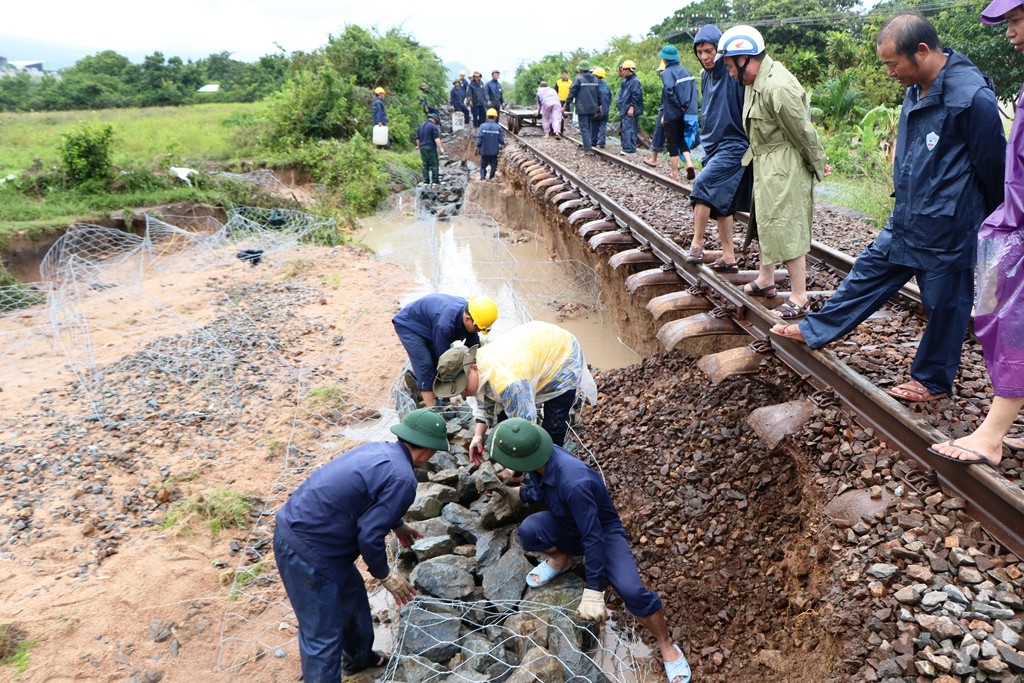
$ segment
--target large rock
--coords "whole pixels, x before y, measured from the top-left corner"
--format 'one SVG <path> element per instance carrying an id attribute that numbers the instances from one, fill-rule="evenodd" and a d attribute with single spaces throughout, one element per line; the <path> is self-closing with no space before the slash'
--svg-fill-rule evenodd
<path id="1" fill-rule="evenodd" d="M 483 570 L 483 584 L 484 594 L 487 599 L 496 603 L 507 603 L 520 600 L 526 587 L 525 578 L 528 572 L 532 569 L 533 565 L 525 556 L 519 544 L 513 544 L 498 562 Z"/>
<path id="2" fill-rule="evenodd" d="M 525 656 L 530 650 L 538 647 L 546 648 L 548 644 L 548 624 L 530 612 L 524 612 L 514 613 L 504 621 L 504 627 L 509 631 L 511 638 L 515 638 L 515 645 L 521 658 Z M 512 647 L 511 639 L 506 645 Z"/>
<path id="3" fill-rule="evenodd" d="M 477 540 L 475 557 L 478 571 L 484 571 L 499 560 L 508 547 L 511 529 L 504 528 L 484 532 Z"/>
<path id="4" fill-rule="evenodd" d="M 563 683 L 565 679 L 565 673 L 559 660 L 542 647 L 535 647 L 528 652 L 519 669 L 507 679 L 508 683 L 530 683 L 537 680 L 547 683 Z"/>
<path id="5" fill-rule="evenodd" d="M 458 496 L 454 488 L 435 483 L 419 483 L 416 497 L 405 516 L 412 520 L 423 520 L 437 517 L 445 505 L 456 500 Z"/>
<path id="6" fill-rule="evenodd" d="M 417 559 L 421 562 L 449 554 L 453 551 L 455 544 L 454 540 L 448 535 L 442 536 L 432 536 L 419 539 L 412 545 L 412 549 L 416 555 Z"/>
<path id="7" fill-rule="evenodd" d="M 459 648 L 456 642 L 459 638 L 461 622 L 459 612 L 443 606 L 434 604 L 424 608 L 419 601 L 414 601 L 402 607 L 400 614 L 400 628 L 399 639 L 402 655 L 418 655 L 435 663 L 446 663 L 456 654 Z"/>
<path id="8" fill-rule="evenodd" d="M 527 592 L 523 599 L 534 603 L 533 610 L 538 616 L 545 618 L 554 611 L 560 611 L 570 613 L 574 612 L 579 604 L 585 584 L 582 578 L 572 572 L 566 572 L 556 577 L 543 586 L 535 589 L 531 588 Z"/>
<path id="9" fill-rule="evenodd" d="M 594 661 L 583 652 L 592 648 L 595 643 L 594 634 L 563 613 L 553 611 L 548 617 L 548 651 L 561 662 L 566 673 L 573 676 L 574 681 L 588 681 L 592 683 L 607 683 L 607 679 Z"/>
<path id="10" fill-rule="evenodd" d="M 472 594 L 475 587 L 473 571 L 475 564 L 472 559 L 448 555 L 426 560 L 416 565 L 411 574 L 411 581 L 418 590 L 434 597 L 451 600 L 463 599 Z"/>
<path id="11" fill-rule="evenodd" d="M 462 641 L 462 654 L 463 664 L 458 671 L 460 675 L 467 667 L 478 673 L 483 673 L 497 663 L 505 663 L 504 648 L 501 644 L 495 644 L 480 636 L 469 636 Z"/>
<path id="12" fill-rule="evenodd" d="M 395 680 L 399 680 L 405 683 L 424 683 L 447 679 L 447 668 L 424 657 L 413 654 L 402 658 Z"/>
<path id="13" fill-rule="evenodd" d="M 481 525 L 479 515 L 456 503 L 450 503 L 442 509 L 442 517 L 453 525 L 456 535 L 467 542 L 475 544 L 480 536 L 485 531 Z"/>

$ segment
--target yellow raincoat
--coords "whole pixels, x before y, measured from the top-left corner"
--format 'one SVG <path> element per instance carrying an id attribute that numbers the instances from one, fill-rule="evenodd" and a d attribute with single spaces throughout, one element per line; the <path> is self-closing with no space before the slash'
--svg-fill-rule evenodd
<path id="1" fill-rule="evenodd" d="M 476 356 L 479 382 L 474 415 L 492 427 L 501 411 L 509 417 L 517 417 L 532 421 L 537 420 L 537 406 L 568 391 L 579 390 L 589 403 L 596 404 L 597 392 L 596 384 L 587 366 L 577 339 L 568 331 L 549 323 L 533 321 L 514 328 L 479 349 Z"/>

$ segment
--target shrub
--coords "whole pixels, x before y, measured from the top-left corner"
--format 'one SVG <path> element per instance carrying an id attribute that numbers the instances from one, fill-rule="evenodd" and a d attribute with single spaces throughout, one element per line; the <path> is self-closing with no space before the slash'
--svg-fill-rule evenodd
<path id="1" fill-rule="evenodd" d="M 82 125 L 62 135 L 59 149 L 61 169 L 68 184 L 72 186 L 84 185 L 89 181 L 97 182 L 105 185 L 111 177 L 113 168 L 111 156 L 114 139 L 113 129 L 110 125 L 96 126 Z"/>

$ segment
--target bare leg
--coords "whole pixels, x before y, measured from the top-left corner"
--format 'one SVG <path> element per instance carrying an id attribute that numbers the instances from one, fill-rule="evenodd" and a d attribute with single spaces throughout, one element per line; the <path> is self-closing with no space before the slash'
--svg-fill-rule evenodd
<path id="1" fill-rule="evenodd" d="M 774 276 L 775 269 L 773 264 L 764 264 L 763 262 L 760 266 L 758 275 L 754 282 L 760 289 L 775 287 Z"/>
<path id="2" fill-rule="evenodd" d="M 683 157 L 685 160 L 685 166 L 688 168 L 693 168 L 693 165 L 691 156 L 691 152 L 688 150 L 682 153 Z"/>
<path id="3" fill-rule="evenodd" d="M 678 156 L 670 156 L 670 164 L 671 168 L 670 175 L 674 180 L 679 180 L 679 172 L 680 164 Z"/>
<path id="4" fill-rule="evenodd" d="M 421 390 L 421 396 L 425 407 L 432 407 L 436 405 L 436 397 L 433 391 L 427 390 Z"/>
<path id="5" fill-rule="evenodd" d="M 659 153 L 659 152 L 655 150 L 656 151 L 652 151 L 652 155 L 650 161 L 652 165 L 656 165 L 658 161 Z"/>
<path id="6" fill-rule="evenodd" d="M 992 465 L 996 465 L 1001 461 L 1002 455 L 1003 438 L 1008 432 L 1024 404 L 1024 398 L 1006 398 L 995 396 L 988 413 L 980 426 L 972 433 L 951 443 L 945 442 L 935 444 L 931 447 L 941 453 L 966 460 L 977 459 L 974 455 L 962 449 L 969 448 L 983 455 Z"/>
<path id="7" fill-rule="evenodd" d="M 804 255 L 785 262 L 791 284 L 791 289 L 790 300 L 795 304 L 799 306 L 805 305 L 808 299 L 806 291 L 806 260 Z"/>
<path id="8" fill-rule="evenodd" d="M 699 202 L 694 204 L 693 210 L 694 212 L 694 234 L 691 246 L 703 249 L 705 237 L 706 227 L 710 217 L 710 206 Z M 731 237 L 730 239 L 730 247 L 731 245 Z"/>
<path id="9" fill-rule="evenodd" d="M 733 241 L 734 235 L 734 220 L 733 216 L 723 216 L 716 219 L 719 239 L 721 243 L 723 254 L 722 258 L 727 263 L 731 264 L 736 262 L 735 250 Z M 695 208 L 695 226 L 696 224 L 696 206 Z"/>
<path id="10" fill-rule="evenodd" d="M 663 610 L 660 610 L 646 617 L 636 617 L 638 621 L 646 627 L 655 638 L 663 660 L 667 662 L 674 661 L 680 657 L 680 653 L 676 651 L 668 629 Z"/>

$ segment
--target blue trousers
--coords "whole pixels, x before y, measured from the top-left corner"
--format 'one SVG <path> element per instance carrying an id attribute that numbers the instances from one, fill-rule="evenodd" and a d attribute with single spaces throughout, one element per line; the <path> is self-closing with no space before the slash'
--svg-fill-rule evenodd
<path id="1" fill-rule="evenodd" d="M 589 151 L 592 149 L 593 141 L 592 137 L 593 127 L 593 114 L 586 115 L 577 113 L 578 122 L 580 130 L 584 151 Z"/>
<path id="2" fill-rule="evenodd" d="M 621 143 L 623 152 L 632 153 L 637 151 L 637 144 L 638 134 L 636 117 L 630 117 L 623 114 L 621 120 Z"/>
<path id="3" fill-rule="evenodd" d="M 498 155 L 481 155 L 480 174 L 480 178 L 481 180 L 485 179 L 485 174 L 489 166 L 490 168 L 490 177 L 493 178 L 497 170 L 498 160 Z"/>
<path id="4" fill-rule="evenodd" d="M 486 119 L 486 109 L 484 105 L 472 105 L 473 126 L 478 128 Z"/>
<path id="5" fill-rule="evenodd" d="M 657 593 L 646 588 L 639 574 L 628 540 L 622 530 L 604 534 L 605 565 L 606 579 L 620 596 L 629 612 L 638 617 L 647 617 L 662 609 L 662 603 Z M 543 552 L 553 548 L 573 556 L 584 556 L 582 539 L 577 529 L 563 524 L 552 513 L 545 511 L 529 515 L 519 527 L 518 532 L 523 549 L 530 552 Z"/>
<path id="6" fill-rule="evenodd" d="M 345 567 L 346 579 L 345 584 L 337 584 L 318 573 L 275 533 L 274 542 L 275 560 L 288 597 L 298 620 L 300 656 L 304 683 L 339 683 L 342 665 L 360 670 L 375 661 L 372 651 L 374 636 L 368 597 L 362 577 L 353 563 Z"/>
<path id="7" fill-rule="evenodd" d="M 951 390 L 960 363 L 964 338 L 968 327 L 973 300 L 973 273 L 971 269 L 946 273 L 935 273 L 888 262 L 887 257 L 891 240 L 891 230 L 883 229 L 875 241 L 859 255 L 850 273 L 820 312 L 810 314 L 798 325 L 809 347 L 818 348 L 848 333 L 879 308 L 913 277 L 917 280 L 928 321 L 912 363 L 911 376 L 933 393 L 943 393 Z"/>
<path id="8" fill-rule="evenodd" d="M 432 391 L 434 379 L 436 375 L 436 368 L 439 358 L 435 356 L 427 340 L 414 332 L 404 327 L 393 323 L 398 337 L 406 351 L 416 379 L 417 388 L 421 391 Z"/>
<path id="9" fill-rule="evenodd" d="M 595 118 L 592 120 L 591 131 L 591 139 L 593 144 L 603 148 L 605 147 L 606 141 L 607 123 L 608 121 L 606 117 L 599 120 Z"/>
<path id="10" fill-rule="evenodd" d="M 568 429 L 568 420 L 572 407 L 575 402 L 576 391 L 569 390 L 543 403 L 543 415 L 541 426 L 547 431 L 555 445 L 563 446 Z"/>

